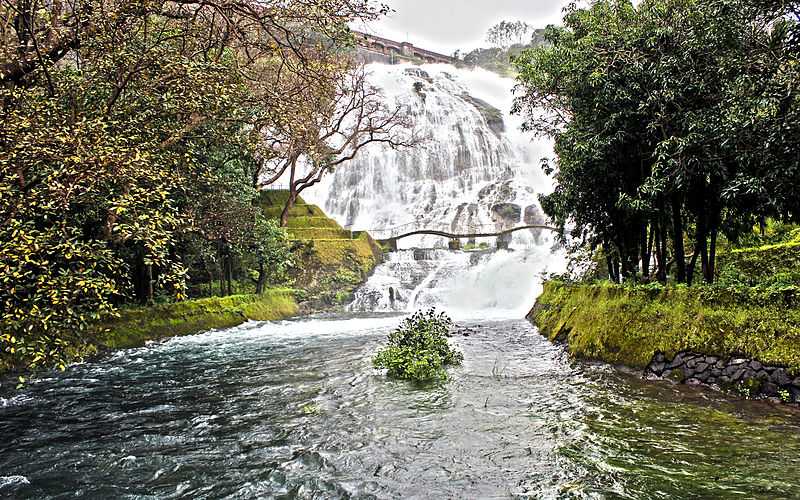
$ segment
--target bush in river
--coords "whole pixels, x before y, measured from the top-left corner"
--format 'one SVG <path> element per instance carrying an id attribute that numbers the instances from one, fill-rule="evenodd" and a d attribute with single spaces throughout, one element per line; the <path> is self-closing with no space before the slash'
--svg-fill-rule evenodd
<path id="1" fill-rule="evenodd" d="M 454 322 L 444 313 L 439 313 L 434 309 L 423 312 L 418 312 L 403 321 L 399 327 L 389 335 L 389 345 L 378 352 L 373 361 L 374 367 L 387 369 L 389 377 L 422 382 L 447 379 L 446 365 L 460 365 L 463 360 L 463 354 L 449 346 L 448 340 Z"/>

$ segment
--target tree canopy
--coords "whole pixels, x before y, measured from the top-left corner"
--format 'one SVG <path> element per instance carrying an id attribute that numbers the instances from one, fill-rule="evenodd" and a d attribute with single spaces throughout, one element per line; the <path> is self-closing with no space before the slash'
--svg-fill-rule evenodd
<path id="1" fill-rule="evenodd" d="M 796 147 L 800 132 L 800 65 L 798 61 L 798 3 L 757 0 L 645 0 L 635 6 L 627 0 L 600 0 L 586 8 L 568 7 L 562 27 L 550 26 L 546 33 L 547 45 L 523 53 L 514 63 L 520 74 L 514 111 L 526 117 L 525 129 L 555 138 L 556 160 L 545 165 L 556 180 L 556 192 L 541 199 L 547 214 L 582 244 L 603 250 L 612 279 L 666 279 L 672 274 L 678 282 L 691 282 L 698 262 L 705 281 L 713 282 L 718 235 L 735 239 L 767 216 L 795 222 L 800 208 L 792 189 L 800 180 L 800 150 Z"/>
<path id="2" fill-rule="evenodd" d="M 211 283 L 218 277 L 221 295 L 234 292 L 234 280 L 251 278 L 257 292 L 284 279 L 290 258 L 285 232 L 258 209 L 258 175 L 264 162 L 286 153 L 266 141 L 277 122 L 315 104 L 302 99 L 310 93 L 327 95 L 353 75 L 353 67 L 341 64 L 353 42 L 347 23 L 380 17 L 388 8 L 368 0 L 251 1 L 181 0 L 0 0 L 0 315 L 0 354 L 31 366 L 65 364 L 70 346 L 91 340 L 92 325 L 125 303 L 176 300 L 211 292 Z"/>

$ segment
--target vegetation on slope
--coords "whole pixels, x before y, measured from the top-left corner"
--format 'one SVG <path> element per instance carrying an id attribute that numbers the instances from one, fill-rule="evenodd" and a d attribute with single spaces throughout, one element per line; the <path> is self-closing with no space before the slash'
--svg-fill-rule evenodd
<path id="1" fill-rule="evenodd" d="M 354 154 L 354 148 L 323 147 L 329 134 L 359 135 L 367 130 L 338 115 L 337 99 L 354 98 L 350 111 L 371 124 L 387 115 L 378 91 L 364 83 L 363 69 L 340 49 L 353 41 L 347 23 L 375 19 L 386 13 L 386 7 L 371 2 L 329 1 L 260 1 L 255 9 L 252 0 L 135 2 L 100 0 L 78 0 L 70 2 L 0 2 L 0 169 L 0 356 L 5 364 L 28 363 L 30 368 L 65 365 L 84 347 L 96 342 L 96 323 L 109 320 L 118 309 L 247 291 L 260 294 L 269 286 L 285 286 L 290 263 L 286 233 L 258 208 L 258 191 L 269 179 L 273 166 L 303 158 L 319 170 L 314 180 Z M 370 138 L 386 138 L 386 130 L 374 125 Z M 312 145 L 309 122 L 320 135 Z M 378 122 L 394 128 L 396 120 Z"/>
<path id="2" fill-rule="evenodd" d="M 554 193 L 541 197 L 546 214 L 568 232 L 570 248 L 601 250 L 613 281 L 674 281 L 681 283 L 712 282 L 717 274 L 716 256 L 721 235 L 734 242 L 767 217 L 784 222 L 796 222 L 800 216 L 800 199 L 795 192 L 800 179 L 800 157 L 797 153 L 800 131 L 800 31 L 799 2 L 764 2 L 749 0 L 645 0 L 636 4 L 627 0 L 600 0 L 583 9 L 574 4 L 567 8 L 563 26 L 550 26 L 546 32 L 547 45 L 524 52 L 514 63 L 520 75 L 515 111 L 527 117 L 525 129 L 553 137 L 557 159 L 546 166 L 557 182 Z"/>
<path id="3" fill-rule="evenodd" d="M 573 355 L 644 369 L 656 353 L 663 353 L 669 358 L 682 351 L 690 351 L 727 358 L 737 357 L 754 359 L 768 365 L 787 367 L 793 374 L 800 375 L 800 247 L 797 229 L 779 237 L 783 242 L 727 251 L 720 257 L 720 279 L 713 285 L 696 286 L 651 284 L 645 285 L 619 285 L 607 281 L 583 282 L 549 281 L 529 316 L 550 340 L 566 341 Z"/>
<path id="4" fill-rule="evenodd" d="M 298 196 L 287 220 L 287 229 L 296 263 L 291 272 L 293 286 L 301 290 L 305 307 L 313 310 L 345 305 L 351 298 L 355 288 L 364 282 L 372 271 L 382 260 L 382 251 L 376 242 L 367 233 L 344 230 L 334 219 L 326 217 L 320 208 L 307 203 Z M 281 217 L 284 201 L 289 195 L 288 191 L 275 190 L 262 193 L 260 205 L 268 217 Z"/>

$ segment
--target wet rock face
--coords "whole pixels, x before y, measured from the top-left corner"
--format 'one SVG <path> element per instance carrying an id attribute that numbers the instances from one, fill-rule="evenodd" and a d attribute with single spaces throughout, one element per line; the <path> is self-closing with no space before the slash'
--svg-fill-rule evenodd
<path id="1" fill-rule="evenodd" d="M 532 205 L 525 208 L 524 217 L 524 221 L 526 225 L 542 225 L 546 222 L 546 218 L 541 208 L 537 205 Z"/>
<path id="2" fill-rule="evenodd" d="M 490 104 L 467 93 L 463 93 L 461 97 L 467 102 L 475 107 L 482 115 L 491 131 L 495 133 L 498 136 L 502 135 L 505 131 L 505 124 L 502 112 Z"/>
<path id="3" fill-rule="evenodd" d="M 784 367 L 765 366 L 760 361 L 741 358 L 727 359 L 690 352 L 680 352 L 671 361 L 661 353 L 657 353 L 645 370 L 645 375 L 649 378 L 661 378 L 690 385 L 709 385 L 726 391 L 740 394 L 749 398 L 772 397 L 780 398 L 784 402 L 800 403 L 800 377 L 792 378 Z"/>
<path id="4" fill-rule="evenodd" d="M 520 206 L 512 203 L 501 203 L 492 206 L 492 217 L 494 222 L 505 227 L 513 227 L 521 220 L 522 210 Z"/>

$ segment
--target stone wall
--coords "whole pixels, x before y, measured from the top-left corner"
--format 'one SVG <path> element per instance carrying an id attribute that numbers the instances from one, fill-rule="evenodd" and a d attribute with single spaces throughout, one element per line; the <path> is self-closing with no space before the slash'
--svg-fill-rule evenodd
<path id="1" fill-rule="evenodd" d="M 661 378 L 690 385 L 707 385 L 714 388 L 743 395 L 750 398 L 767 397 L 775 397 L 787 402 L 800 402 L 800 376 L 792 378 L 784 367 L 767 366 L 756 360 L 741 358 L 726 359 L 719 357 L 690 352 L 679 352 L 671 361 L 662 353 L 657 353 L 645 370 L 645 375 L 650 378 Z"/>

